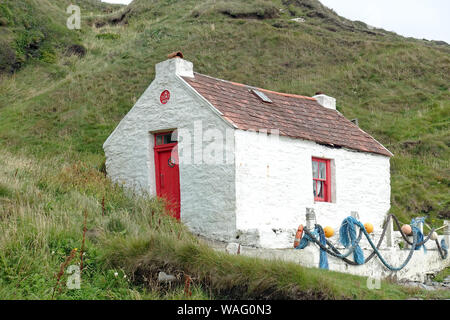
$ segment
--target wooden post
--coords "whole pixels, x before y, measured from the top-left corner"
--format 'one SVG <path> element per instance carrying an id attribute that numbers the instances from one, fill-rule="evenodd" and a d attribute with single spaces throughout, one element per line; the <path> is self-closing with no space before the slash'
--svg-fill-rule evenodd
<path id="1" fill-rule="evenodd" d="M 393 222 L 393 218 L 389 219 L 389 220 L 386 232 L 386 245 L 388 248 L 392 248 L 394 245 L 394 235 Z"/>
<path id="2" fill-rule="evenodd" d="M 444 225 L 447 227 L 445 227 L 443 232 L 444 234 L 444 239 L 446 243 L 447 247 L 450 247 L 450 221 L 448 220 L 444 220 Z"/>
<path id="3" fill-rule="evenodd" d="M 308 228 L 308 230 L 313 230 L 315 226 L 316 222 L 316 218 L 315 213 L 313 208 L 306 208 L 306 228 Z"/>

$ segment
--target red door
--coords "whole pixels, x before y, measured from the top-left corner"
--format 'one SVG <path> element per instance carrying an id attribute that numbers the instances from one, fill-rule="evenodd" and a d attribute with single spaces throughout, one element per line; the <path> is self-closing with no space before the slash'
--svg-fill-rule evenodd
<path id="1" fill-rule="evenodd" d="M 167 199 L 167 208 L 175 218 L 180 219 L 180 193 L 178 156 L 176 146 L 178 144 L 170 139 L 170 133 L 161 134 L 155 135 L 155 164 L 157 196 Z"/>

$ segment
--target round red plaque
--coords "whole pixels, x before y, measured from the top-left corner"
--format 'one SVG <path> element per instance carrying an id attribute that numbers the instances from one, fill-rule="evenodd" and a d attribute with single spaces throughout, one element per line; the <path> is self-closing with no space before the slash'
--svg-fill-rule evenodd
<path id="1" fill-rule="evenodd" d="M 164 90 L 161 94 L 160 97 L 160 101 L 162 104 L 166 104 L 169 101 L 170 97 L 170 92 L 168 90 Z"/>

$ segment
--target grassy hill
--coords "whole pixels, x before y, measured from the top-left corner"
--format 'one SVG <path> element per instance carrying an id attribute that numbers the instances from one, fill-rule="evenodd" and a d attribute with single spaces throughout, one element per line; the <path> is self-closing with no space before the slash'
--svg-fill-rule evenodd
<path id="1" fill-rule="evenodd" d="M 234 297 L 274 297 L 315 298 L 400 298 L 424 293 L 402 289 L 386 282 L 384 292 L 365 290 L 365 279 L 303 268 L 289 264 L 278 264 L 241 257 L 231 257 L 213 252 L 192 236 L 180 225 L 163 215 L 162 205 L 158 201 L 127 197 L 123 191 L 109 184 L 100 171 L 104 159 L 102 144 L 153 79 L 155 63 L 164 60 L 168 52 L 181 50 L 198 72 L 273 90 L 312 96 L 319 90 L 337 98 L 338 108 L 347 118 L 358 118 L 360 127 L 372 135 L 395 154 L 391 161 L 392 211 L 406 222 L 413 216 L 426 216 L 429 223 L 439 225 L 441 219 L 450 217 L 449 181 L 450 111 L 450 47 L 444 43 L 407 38 L 340 17 L 315 0 L 257 1 L 134 0 L 128 7 L 108 5 L 94 0 L 75 1 L 82 9 L 82 30 L 69 30 L 65 27 L 67 0 L 5 0 L 0 5 L 0 213 L 0 265 L 0 296 L 10 298 L 50 298 L 60 264 L 73 248 L 80 248 L 85 210 L 88 214 L 87 226 L 92 236 L 86 240 L 87 257 L 82 290 L 62 290 L 58 298 L 175 298 L 183 296 L 183 286 L 170 290 L 158 287 L 149 275 L 159 268 L 195 277 L 193 297 L 201 298 Z M 302 17 L 304 22 L 290 20 Z"/>
<path id="2" fill-rule="evenodd" d="M 78 34 L 69 30 L 66 26 L 66 17 L 64 12 L 71 1 L 66 0 L 52 1 L 45 1 L 31 0 L 23 1 L 5 0 L 0 3 L 0 73 L 11 73 L 19 69 L 25 64 L 31 60 L 35 60 L 50 63 L 56 63 L 58 53 L 70 51 L 73 46 L 81 43 L 82 39 Z M 113 7 L 104 5 L 96 1 L 83 0 L 83 9 L 93 12 L 106 12 L 111 11 Z"/>

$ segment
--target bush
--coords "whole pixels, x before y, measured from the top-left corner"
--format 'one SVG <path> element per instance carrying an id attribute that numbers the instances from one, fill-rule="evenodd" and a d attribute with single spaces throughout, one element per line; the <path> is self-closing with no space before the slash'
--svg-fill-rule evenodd
<path id="1" fill-rule="evenodd" d="M 15 46 L 18 54 L 23 55 L 27 57 L 30 56 L 34 56 L 37 51 L 42 43 L 45 37 L 40 31 L 36 30 L 33 31 L 27 30 L 20 33 L 16 40 Z"/>

